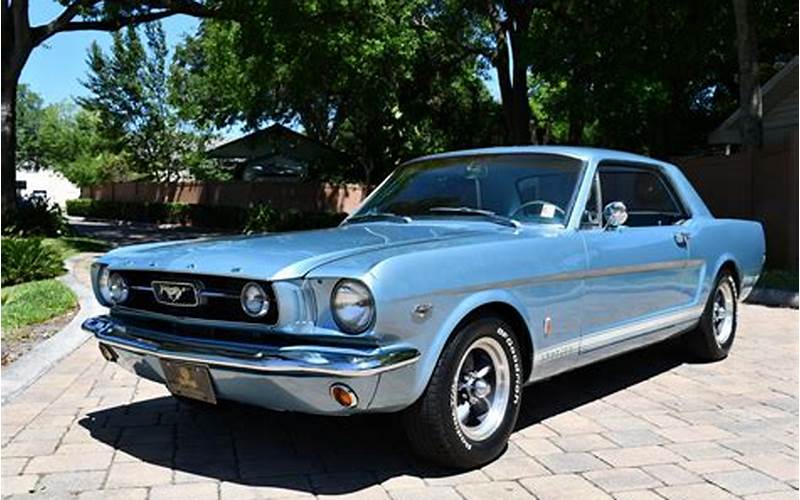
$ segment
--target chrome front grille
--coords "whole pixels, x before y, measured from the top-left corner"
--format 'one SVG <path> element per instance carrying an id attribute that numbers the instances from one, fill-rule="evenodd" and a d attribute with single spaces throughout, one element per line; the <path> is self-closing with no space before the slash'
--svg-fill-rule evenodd
<path id="1" fill-rule="evenodd" d="M 242 322 L 260 324 L 276 324 L 278 311 L 274 294 L 269 283 L 257 281 L 269 296 L 270 308 L 266 317 L 252 318 L 241 309 L 240 298 L 242 287 L 247 283 L 255 280 L 240 278 L 182 273 L 168 273 L 153 271 L 135 271 L 115 270 L 127 281 L 130 291 L 128 299 L 120 305 L 125 308 L 171 315 L 179 317 Z M 192 301 L 186 298 L 193 294 Z M 178 299 L 171 300 L 172 296 Z"/>

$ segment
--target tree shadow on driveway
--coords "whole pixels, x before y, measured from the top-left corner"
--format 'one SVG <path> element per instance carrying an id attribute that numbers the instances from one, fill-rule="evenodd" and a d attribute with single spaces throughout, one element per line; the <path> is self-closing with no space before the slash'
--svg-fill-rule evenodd
<path id="1" fill-rule="evenodd" d="M 241 485 L 328 494 L 348 493 L 372 486 L 401 475 L 431 478 L 453 475 L 455 471 L 432 466 L 417 459 L 411 454 L 398 419 L 392 415 L 362 415 L 340 418 L 276 412 L 230 403 L 218 408 L 204 408 L 178 403 L 172 397 L 162 397 L 91 412 L 79 422 L 96 439 L 135 459 L 176 470 L 176 482 L 196 477 L 222 480 Z M 517 431 L 527 428 L 546 419 L 623 390 L 682 364 L 686 360 L 681 351 L 669 342 L 632 353 L 532 385 L 525 390 Z"/>

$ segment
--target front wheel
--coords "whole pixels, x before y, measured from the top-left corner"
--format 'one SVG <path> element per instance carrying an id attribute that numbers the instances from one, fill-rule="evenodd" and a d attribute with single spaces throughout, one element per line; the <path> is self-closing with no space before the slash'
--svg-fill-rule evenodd
<path id="1" fill-rule="evenodd" d="M 723 359 L 727 356 L 732 346 L 736 332 L 738 307 L 737 296 L 737 287 L 732 274 L 724 269 L 717 278 L 697 328 L 687 334 L 690 353 L 702 361 L 713 361 Z"/>
<path id="2" fill-rule="evenodd" d="M 521 353 L 516 335 L 507 324 L 498 318 L 488 317 L 470 323 L 456 332 L 443 351 L 426 390 L 418 401 L 402 415 L 409 440 L 415 452 L 427 459 L 449 467 L 470 468 L 482 465 L 494 459 L 504 450 L 517 418 L 521 401 L 522 371 Z"/>

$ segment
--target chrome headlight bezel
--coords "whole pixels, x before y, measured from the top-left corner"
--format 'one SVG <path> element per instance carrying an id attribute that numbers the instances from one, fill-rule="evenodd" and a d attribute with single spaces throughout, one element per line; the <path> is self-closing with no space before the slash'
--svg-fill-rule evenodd
<path id="1" fill-rule="evenodd" d="M 346 278 L 338 281 L 332 290 L 330 298 L 330 307 L 331 315 L 340 330 L 349 334 L 360 334 L 370 329 L 374 324 L 376 315 L 374 298 L 368 286 L 359 280 Z M 349 318 L 342 314 L 343 308 L 350 308 L 361 309 L 360 313 L 353 315 L 352 310 Z"/>
<path id="2" fill-rule="evenodd" d="M 255 282 L 247 282 L 242 288 L 240 295 L 240 304 L 244 312 L 249 316 L 255 318 L 261 318 L 265 316 L 269 313 L 271 305 L 270 297 L 262 286 Z M 248 308 L 247 303 L 252 297 L 248 297 L 248 291 L 252 291 L 251 290 L 262 297 L 260 306 L 253 309 Z"/>
<path id="3" fill-rule="evenodd" d="M 107 307 L 111 307 L 123 303 L 128 299 L 130 290 L 127 283 L 121 275 L 112 271 L 107 264 L 94 263 L 91 270 L 93 290 L 98 301 L 103 305 Z"/>

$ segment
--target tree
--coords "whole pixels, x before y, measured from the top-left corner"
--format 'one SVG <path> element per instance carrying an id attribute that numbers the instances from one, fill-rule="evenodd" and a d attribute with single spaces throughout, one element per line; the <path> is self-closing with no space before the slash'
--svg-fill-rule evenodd
<path id="1" fill-rule="evenodd" d="M 211 2 L 207 4 L 201 0 L 146 0 L 135 2 L 124 0 L 58 0 L 65 8 L 56 18 L 46 24 L 31 26 L 28 12 L 29 0 L 3 0 L 0 4 L 0 15 L 2 19 L 2 45 L 0 61 L 2 80 L 0 96 L 2 136 L 1 150 L 2 194 L 1 199 L 2 213 L 5 218 L 14 209 L 16 198 L 16 98 L 20 75 L 32 51 L 57 33 L 86 30 L 115 31 L 123 27 L 157 20 L 176 14 L 185 14 L 203 18 L 223 16 L 222 2 Z"/>
<path id="2" fill-rule="evenodd" d="M 114 179 L 120 179 L 126 177 L 125 166 L 122 155 L 112 152 L 112 144 L 105 140 L 100 132 L 102 120 L 98 113 L 79 108 L 72 102 L 56 103 L 45 106 L 41 97 L 24 85 L 20 85 L 17 100 L 17 150 L 18 166 L 29 169 L 49 169 L 62 173 L 67 179 L 80 186 L 87 186 Z"/>
<path id="3" fill-rule="evenodd" d="M 757 33 L 752 11 L 752 4 L 750 0 L 733 0 L 736 29 L 736 40 L 738 64 L 740 115 L 739 124 L 742 143 L 746 148 L 761 147 L 763 140 L 762 111 L 762 97 L 759 76 Z"/>
<path id="4" fill-rule="evenodd" d="M 111 53 L 106 55 L 95 42 L 90 48 L 88 58 L 90 73 L 84 85 L 90 92 L 90 96 L 77 99 L 83 107 L 98 114 L 100 118 L 100 131 L 115 154 L 123 154 L 132 172 L 144 178 L 161 182 L 175 182 L 183 174 L 204 161 L 203 154 L 209 133 L 189 126 L 179 119 L 170 101 L 170 87 L 167 60 L 168 53 L 165 34 L 159 21 L 144 26 L 144 44 L 134 26 L 113 34 Z"/>
<path id="5" fill-rule="evenodd" d="M 276 0 L 241 0 L 236 7 L 250 14 L 237 25 L 205 21 L 196 35 L 177 50 L 179 95 L 184 97 L 183 112 L 197 121 L 223 126 L 242 122 L 251 129 L 273 121 L 298 123 L 309 136 L 352 154 L 362 172 L 326 172 L 334 177 L 376 181 L 403 158 L 439 149 L 490 143 L 498 120 L 495 106 L 479 78 L 480 69 L 475 55 L 454 50 L 451 41 L 434 30 L 420 29 L 412 20 L 422 17 L 429 7 L 427 1 L 301 2 L 284 2 Z"/>
<path id="6" fill-rule="evenodd" d="M 29 86 L 23 84 L 18 87 L 16 101 L 16 127 L 17 133 L 16 137 L 17 155 L 18 164 L 24 168 L 32 168 L 36 169 L 42 167 L 42 153 L 39 143 L 39 133 L 44 115 L 44 102 L 40 95 L 31 90 Z"/>
<path id="7" fill-rule="evenodd" d="M 535 9 L 528 36 L 531 64 L 529 80 L 531 102 L 537 126 L 536 136 L 551 142 L 596 145 L 642 152 L 664 158 L 696 151 L 707 146 L 707 135 L 738 105 L 737 62 L 734 40 L 735 27 L 731 1 L 725 0 L 692 1 L 681 0 L 665 4 L 656 0 L 597 2 L 589 0 L 572 0 L 568 2 L 554 1 Z M 786 0 L 755 0 L 754 19 L 764 42 L 762 80 L 796 54 L 797 24 L 797 4 Z"/>

